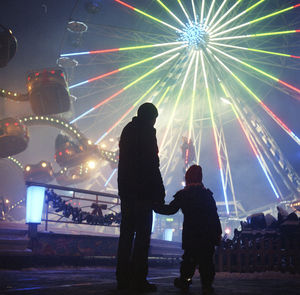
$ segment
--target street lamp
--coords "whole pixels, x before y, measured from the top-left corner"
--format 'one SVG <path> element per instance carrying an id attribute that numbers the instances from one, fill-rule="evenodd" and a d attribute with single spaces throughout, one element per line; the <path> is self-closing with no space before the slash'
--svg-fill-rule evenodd
<path id="1" fill-rule="evenodd" d="M 29 226 L 29 234 L 31 237 L 35 237 L 37 233 L 37 225 L 41 223 L 43 208 L 45 197 L 45 187 L 37 186 L 30 186 L 27 188 L 26 203 L 26 222 Z"/>

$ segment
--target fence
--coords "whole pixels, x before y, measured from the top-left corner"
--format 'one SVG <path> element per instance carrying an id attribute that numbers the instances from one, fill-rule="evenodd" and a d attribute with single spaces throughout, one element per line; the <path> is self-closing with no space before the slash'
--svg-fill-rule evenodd
<path id="1" fill-rule="evenodd" d="M 216 249 L 215 260 L 216 271 L 221 272 L 253 272 L 278 271 L 296 273 L 300 273 L 300 234 L 291 234 L 287 235 L 283 234 L 276 237 L 248 238 L 239 238 L 229 245 L 221 245 Z"/>
<path id="2" fill-rule="evenodd" d="M 47 231 L 49 222 L 73 224 L 86 224 L 110 226 L 120 226 L 118 225 L 120 218 L 120 200 L 117 195 L 106 193 L 67 187 L 49 184 L 45 184 L 33 182 L 26 182 L 27 187 L 32 186 L 39 186 L 47 188 L 45 199 L 45 204 L 42 220 L 45 226 L 45 231 Z M 102 210 L 111 212 L 110 214 L 102 215 Z M 78 202 L 76 207 L 70 203 L 75 201 Z M 85 211 L 85 208 L 92 208 Z M 54 190 L 61 193 L 55 193 Z M 82 203 L 80 207 L 80 202 Z M 68 192 L 68 196 L 66 192 Z"/>

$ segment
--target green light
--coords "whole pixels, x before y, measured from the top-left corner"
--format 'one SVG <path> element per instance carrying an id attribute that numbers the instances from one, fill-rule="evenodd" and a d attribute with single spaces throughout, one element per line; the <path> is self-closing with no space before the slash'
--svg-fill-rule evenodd
<path id="1" fill-rule="evenodd" d="M 243 35 L 237 36 L 233 36 L 217 38 L 213 38 L 209 39 L 212 41 L 219 40 L 225 40 L 238 39 L 249 38 L 258 37 L 267 36 L 278 35 L 287 34 L 296 33 L 299 31 L 297 30 L 290 30 L 286 31 L 270 32 L 265 33 L 253 34 Z"/>
<path id="2" fill-rule="evenodd" d="M 251 37 L 256 37 L 265 36 L 280 35 L 285 34 L 296 33 L 296 30 L 290 30 L 286 31 L 272 32 L 267 33 L 253 34 L 249 36 Z"/>
<path id="3" fill-rule="evenodd" d="M 227 9 L 227 12 L 220 17 L 218 21 L 214 24 L 213 23 L 212 27 L 207 31 L 212 32 L 215 27 L 231 12 L 241 1 L 242 3 L 242 0 L 238 0 L 228 11 Z"/>
<path id="4" fill-rule="evenodd" d="M 158 22 L 165 25 L 170 28 L 171 28 L 176 31 L 181 31 L 181 30 L 167 23 L 162 21 L 159 19 L 150 15 L 150 14 L 144 12 L 136 8 L 134 10 Z"/>
<path id="5" fill-rule="evenodd" d="M 192 97 L 191 109 L 190 113 L 189 128 L 188 137 L 188 141 L 190 141 L 192 128 L 193 124 L 194 107 L 195 101 L 196 88 L 197 84 L 196 82 L 197 80 L 198 66 L 199 62 L 199 58 L 200 52 L 198 51 L 196 55 L 195 69 L 194 74 L 193 88 Z"/>
<path id="6" fill-rule="evenodd" d="M 215 19 L 219 14 L 225 4 L 226 4 L 227 0 L 224 0 L 215 14 L 209 24 L 208 27 L 210 27 L 211 23 L 212 25 Z"/>
<path id="7" fill-rule="evenodd" d="M 160 80 L 158 80 L 142 95 L 133 105 L 134 107 L 138 105 L 143 98 L 160 82 Z"/>
<path id="8" fill-rule="evenodd" d="M 265 19 L 273 16 L 276 15 L 280 14 L 286 11 L 288 11 L 294 8 L 294 6 L 293 6 L 286 8 L 273 13 L 267 15 L 254 20 L 250 21 L 250 23 L 255 23 Z"/>
<path id="9" fill-rule="evenodd" d="M 218 52 L 244 65 L 260 73 L 265 76 L 266 76 L 275 81 L 278 82 L 278 78 L 275 77 L 255 67 L 245 62 L 244 62 L 237 58 L 225 53 L 224 52 L 217 49 L 211 46 L 209 46 L 209 47 Z"/>
<path id="10" fill-rule="evenodd" d="M 185 15 L 188 20 L 188 21 L 191 25 L 191 21 L 184 7 L 181 2 L 181 0 L 177 0 L 177 1 L 179 4 Z"/>
<path id="11" fill-rule="evenodd" d="M 120 68 L 119 71 L 123 71 L 123 70 L 131 68 L 141 64 L 157 58 L 161 57 L 165 55 L 181 49 L 187 46 L 188 45 L 184 45 L 184 46 L 177 47 L 172 49 L 159 54 L 142 60 L 137 62 Z"/>
<path id="12" fill-rule="evenodd" d="M 170 87 L 169 85 L 165 91 L 157 104 L 157 107 L 159 107 L 162 102 L 167 94 L 170 88 Z"/>
<path id="13" fill-rule="evenodd" d="M 212 32 L 213 34 L 218 31 L 222 28 L 226 26 L 234 21 L 243 15 L 247 13 L 266 0 L 260 0 L 260 1 L 256 3 L 250 7 L 243 11 L 239 14 L 232 18 L 228 21 L 224 23 L 224 24 L 220 26 L 215 30 Z"/>
<path id="14" fill-rule="evenodd" d="M 250 51 L 262 53 L 274 55 L 287 57 L 291 57 L 291 55 L 282 53 L 275 52 L 262 50 L 258 49 L 250 48 L 248 48 L 237 46 L 225 44 L 214 42 L 210 42 L 210 44 L 215 45 L 231 48 L 233 48 L 237 49 Z"/>
<path id="15" fill-rule="evenodd" d="M 123 88 L 125 90 L 129 88 L 138 82 L 154 72 L 155 71 L 163 66 L 167 63 L 169 62 L 179 55 L 179 53 L 178 53 L 174 55 L 159 65 L 155 67 L 154 68 L 143 75 L 139 77 L 139 78 L 127 85 Z"/>
<path id="16" fill-rule="evenodd" d="M 160 47 L 167 46 L 183 44 L 183 42 L 169 42 L 167 43 L 161 43 L 149 45 L 145 45 L 135 46 L 119 48 L 119 51 L 125 51 L 130 50 L 143 49 L 156 47 Z"/>
<path id="17" fill-rule="evenodd" d="M 161 0 L 157 0 L 157 1 L 169 14 L 173 16 L 173 18 L 174 18 L 183 26 L 185 26 L 185 24 L 171 11 Z"/>
<path id="18" fill-rule="evenodd" d="M 215 37 L 235 30 L 255 23 L 268 18 L 282 13 L 290 10 L 294 8 L 294 6 L 292 6 L 287 8 L 286 8 L 273 13 L 267 15 L 256 19 L 245 23 L 231 28 L 227 30 L 223 31 L 213 35 L 212 37 Z"/>
<path id="19" fill-rule="evenodd" d="M 163 147 L 168 134 L 169 130 L 174 118 L 177 108 L 179 102 L 181 98 L 185 84 L 193 62 L 195 56 L 195 52 L 193 52 L 193 53 L 186 72 L 178 94 L 176 99 L 175 104 L 173 108 L 172 113 L 168 122 L 168 124 L 162 141 L 159 149 L 162 150 L 162 146 Z"/>

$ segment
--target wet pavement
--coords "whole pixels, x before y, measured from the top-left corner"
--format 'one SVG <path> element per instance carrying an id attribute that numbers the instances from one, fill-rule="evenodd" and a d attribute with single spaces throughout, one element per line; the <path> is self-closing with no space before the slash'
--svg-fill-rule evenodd
<path id="1" fill-rule="evenodd" d="M 34 268 L 19 270 L 0 270 L 0 294 L 3 295 L 9 294 L 46 295 L 52 294 L 57 295 L 63 294 L 80 295 L 99 294 L 116 295 L 131 294 L 129 293 L 116 291 L 115 270 L 114 266 L 104 266 L 102 267 L 83 267 L 79 268 L 71 267 L 43 268 Z M 300 295 L 300 274 L 295 275 L 286 273 L 267 272 L 265 273 L 239 274 L 240 273 L 217 273 L 214 285 L 217 295 L 252 295 L 256 294 L 271 295 Z M 149 271 L 149 281 L 158 285 L 158 292 L 149 294 L 184 294 L 173 286 L 173 279 L 178 276 L 178 267 L 152 267 Z M 193 284 L 187 294 L 194 295 L 201 294 L 201 289 L 198 272 L 193 279 Z"/>

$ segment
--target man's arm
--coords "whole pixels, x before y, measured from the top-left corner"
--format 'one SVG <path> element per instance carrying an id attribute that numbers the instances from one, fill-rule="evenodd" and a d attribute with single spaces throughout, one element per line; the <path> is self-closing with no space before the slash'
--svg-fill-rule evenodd
<path id="1" fill-rule="evenodd" d="M 175 195 L 174 199 L 170 204 L 166 204 L 158 203 L 154 204 L 153 210 L 157 213 L 165 215 L 171 215 L 176 213 L 181 208 L 180 203 L 180 198 Z"/>

